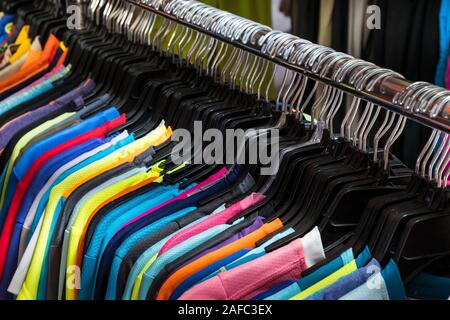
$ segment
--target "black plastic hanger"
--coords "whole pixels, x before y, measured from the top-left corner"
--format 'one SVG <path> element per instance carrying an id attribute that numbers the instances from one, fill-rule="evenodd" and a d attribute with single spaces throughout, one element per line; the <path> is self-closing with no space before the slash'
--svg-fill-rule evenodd
<path id="1" fill-rule="evenodd" d="M 420 217 L 410 220 L 407 224 L 399 242 L 396 247 L 397 248 L 394 260 L 399 268 L 403 280 L 407 283 L 434 262 L 450 255 L 450 233 L 448 232 L 450 225 L 450 213 L 444 213 L 433 214 Z"/>

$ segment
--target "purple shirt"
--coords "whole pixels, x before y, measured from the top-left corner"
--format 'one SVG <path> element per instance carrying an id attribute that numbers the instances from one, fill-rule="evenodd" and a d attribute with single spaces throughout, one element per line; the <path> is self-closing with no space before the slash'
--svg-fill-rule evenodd
<path id="1" fill-rule="evenodd" d="M 44 118 L 48 115 L 60 109 L 69 103 L 73 102 L 78 106 L 84 104 L 83 97 L 89 94 L 94 90 L 95 84 L 92 80 L 88 79 L 82 84 L 80 86 L 61 97 L 42 107 L 24 114 L 17 118 L 6 123 L 0 130 L 0 150 L 3 150 L 14 136 L 16 134 L 22 129 L 37 120 Z"/>

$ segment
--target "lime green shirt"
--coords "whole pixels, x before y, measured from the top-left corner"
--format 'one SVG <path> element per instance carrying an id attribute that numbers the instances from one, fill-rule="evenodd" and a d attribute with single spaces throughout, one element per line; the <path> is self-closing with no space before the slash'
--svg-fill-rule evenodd
<path id="1" fill-rule="evenodd" d="M 82 206 L 70 230 L 70 238 L 67 259 L 67 266 L 73 266 L 77 265 L 77 254 L 80 241 L 85 227 L 88 222 L 91 215 L 96 209 L 99 206 L 115 195 L 133 187 L 148 180 L 153 181 L 160 176 L 160 173 L 152 171 L 148 171 L 141 172 L 127 179 L 121 181 L 97 193 Z M 66 300 L 76 300 L 76 293 L 74 289 L 66 285 Z M 67 273 L 66 278 L 70 277 Z"/>
<path id="2" fill-rule="evenodd" d="M 138 300 L 139 294 L 140 286 L 142 282 L 143 276 L 146 270 L 151 267 L 151 266 L 156 260 L 158 256 L 159 255 L 156 255 L 152 258 L 151 258 L 141 271 L 135 281 L 133 288 L 131 300 Z"/>

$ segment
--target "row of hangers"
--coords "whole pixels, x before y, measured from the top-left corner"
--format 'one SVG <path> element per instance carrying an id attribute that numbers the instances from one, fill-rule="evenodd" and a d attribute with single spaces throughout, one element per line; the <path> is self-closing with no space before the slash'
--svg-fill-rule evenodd
<path id="1" fill-rule="evenodd" d="M 244 149 L 274 128 L 280 131 L 280 148 L 279 171 L 275 176 L 259 176 L 260 165 L 249 165 L 244 167 L 256 180 L 250 192 L 260 192 L 267 196 L 265 201 L 241 214 L 236 219 L 266 212 L 271 213 L 270 220 L 280 218 L 286 228 L 295 228 L 294 234 L 269 246 L 266 251 L 273 251 L 304 235 L 316 226 L 320 227 L 328 260 L 304 273 L 310 273 L 351 247 L 357 255 L 368 245 L 375 258 L 384 265 L 392 258 L 397 264 L 406 283 L 428 267 L 440 271 L 450 264 L 450 213 L 448 209 L 447 181 L 450 175 L 450 142 L 447 132 L 434 130 L 417 161 L 415 170 L 408 169 L 389 152 L 403 132 L 407 118 L 359 97 L 351 96 L 328 84 L 321 83 L 293 70 L 284 69 L 281 87 L 273 103 L 269 97 L 279 67 L 258 56 L 160 16 L 130 2 L 121 0 L 94 0 L 90 2 L 87 24 L 82 31 L 68 30 L 58 8 L 43 1 L 23 1 L 2 8 L 15 11 L 24 21 L 32 25 L 31 35 L 40 35 L 43 42 L 51 33 L 57 36 L 70 47 L 67 62 L 73 65 L 72 74 L 49 95 L 69 91 L 90 76 L 97 84 L 95 91 L 86 101 L 88 106 L 107 94 L 107 103 L 84 114 L 84 118 L 112 104 L 127 115 L 127 123 L 116 131 L 129 130 L 139 138 L 152 131 L 163 119 L 172 127 L 193 130 L 194 120 L 202 120 L 204 128 L 235 129 L 257 129 L 257 134 L 248 138 Z M 164 11 L 184 21 L 190 21 L 211 33 L 233 40 L 259 44 L 263 53 L 275 57 L 280 57 L 321 77 L 328 77 L 334 83 L 346 83 L 360 91 L 373 92 L 387 79 L 403 77 L 397 73 L 287 34 L 193 1 L 174 0 L 169 2 L 156 0 L 144 4 Z M 441 113 L 450 100 L 450 92 L 426 83 L 415 83 L 396 95 L 393 102 L 404 109 L 433 116 Z M 171 183 L 200 181 L 218 169 L 218 165 L 189 165 L 184 169 L 168 176 L 166 181 Z M 160 148 L 149 166 L 164 160 L 167 171 L 174 167 L 169 158 L 175 143 L 168 143 Z M 346 98 L 351 101 L 342 122 L 336 127 L 336 114 L 345 104 Z M 309 108 L 315 122 L 304 121 L 304 114 Z M 14 117 L 12 113 L 0 117 L 0 121 Z"/>

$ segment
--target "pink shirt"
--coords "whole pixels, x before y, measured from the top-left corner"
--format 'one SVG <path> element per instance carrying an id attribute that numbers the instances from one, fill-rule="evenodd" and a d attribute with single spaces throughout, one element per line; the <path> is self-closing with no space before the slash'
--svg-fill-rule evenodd
<path id="1" fill-rule="evenodd" d="M 264 200 L 265 196 L 257 193 L 253 193 L 253 194 L 239 202 L 234 204 L 228 208 L 221 212 L 212 216 L 205 220 L 177 234 L 170 239 L 166 243 L 161 250 L 159 254 L 161 255 L 167 251 L 190 238 L 214 227 L 220 225 L 225 224 L 237 215 L 244 211 L 248 208 Z"/>
<path id="2" fill-rule="evenodd" d="M 323 249 L 319 230 L 316 228 L 302 239 L 295 240 L 288 245 L 266 255 L 228 271 L 222 273 L 194 287 L 181 296 L 179 300 L 250 300 L 255 297 L 286 281 L 298 281 L 301 277 L 301 273 L 308 268 L 325 259 L 325 255 Z"/>
<path id="3" fill-rule="evenodd" d="M 130 221 L 123 226 L 119 232 L 126 227 L 131 224 L 156 211 L 163 207 L 164 207 L 176 201 L 187 199 L 190 195 L 192 193 L 211 184 L 212 184 L 224 177 L 227 173 L 227 168 L 224 168 L 215 174 L 211 176 L 206 180 L 200 183 L 195 187 L 170 200 L 150 210 L 136 218 Z"/>

